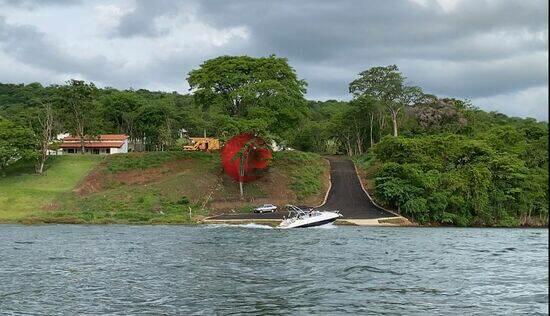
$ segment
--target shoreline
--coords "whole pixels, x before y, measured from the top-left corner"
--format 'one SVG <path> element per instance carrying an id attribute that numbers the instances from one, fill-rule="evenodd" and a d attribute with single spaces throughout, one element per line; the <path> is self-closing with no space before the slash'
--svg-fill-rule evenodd
<path id="1" fill-rule="evenodd" d="M 0 226 L 7 225 L 31 226 L 54 225 L 75 225 L 98 226 L 123 225 L 124 226 L 192 226 L 215 225 L 237 225 L 256 224 L 272 226 L 277 226 L 280 221 L 268 219 L 253 219 L 217 220 L 210 220 L 206 218 L 193 222 L 162 222 L 158 221 L 154 223 L 146 222 L 108 222 L 100 223 L 76 221 L 37 221 L 33 222 L 17 221 L 0 221 Z M 464 226 L 442 225 L 421 225 L 417 224 L 401 225 L 389 223 L 373 223 L 371 219 L 339 219 L 334 224 L 338 226 L 373 227 L 414 228 L 460 228 L 477 229 L 481 228 L 502 229 L 548 229 L 550 226 Z"/>

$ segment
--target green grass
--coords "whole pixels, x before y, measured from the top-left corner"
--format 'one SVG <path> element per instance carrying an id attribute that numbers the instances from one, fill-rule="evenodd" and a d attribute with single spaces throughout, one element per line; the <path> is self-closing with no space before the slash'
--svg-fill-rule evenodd
<path id="1" fill-rule="evenodd" d="M 169 189 L 164 189 L 164 182 L 160 182 L 147 185 L 124 185 L 83 196 L 68 193 L 64 196 L 59 211 L 43 214 L 28 219 L 33 222 L 47 222 L 51 220 L 55 222 L 60 218 L 77 223 L 105 224 L 110 223 L 145 224 L 153 224 L 157 223 L 172 224 L 192 223 L 195 215 L 206 215 L 206 211 L 201 208 L 200 203 L 192 203 L 185 195 L 177 194 L 180 186 L 173 186 Z M 175 177 L 167 180 L 171 181 L 175 178 L 179 178 L 179 184 L 184 186 L 184 182 L 190 182 L 193 178 L 185 177 Z M 189 209 L 191 207 L 191 217 Z"/>
<path id="2" fill-rule="evenodd" d="M 167 162 L 190 159 L 189 163 L 186 168 L 181 169 L 173 168 L 162 171 L 162 177 L 150 183 L 130 185 L 114 181 L 100 191 L 82 196 L 69 192 L 65 193 L 60 200 L 59 210 L 48 214 L 39 214 L 26 219 L 30 222 L 65 222 L 99 224 L 114 223 L 143 224 L 172 224 L 193 223 L 196 215 L 207 215 L 202 206 L 202 194 L 197 194 L 195 200 L 189 197 L 183 192 L 192 192 L 206 186 L 199 183 L 203 178 L 213 175 L 212 170 L 217 162 L 216 156 L 211 154 L 199 152 L 149 152 L 147 153 L 133 153 L 106 157 L 104 164 L 98 167 L 106 179 L 109 175 L 138 169 L 143 170 L 161 166 Z"/>
<path id="3" fill-rule="evenodd" d="M 106 166 L 109 171 L 114 173 L 131 170 L 140 169 L 144 169 L 161 166 L 163 164 L 170 161 L 187 158 L 190 158 L 202 160 L 210 160 L 213 155 L 201 152 L 194 152 L 169 151 L 165 152 L 130 153 L 123 155 L 118 155 L 110 156 L 107 160 Z"/>
<path id="4" fill-rule="evenodd" d="M 75 223 L 98 224 L 120 223 L 135 224 L 186 224 L 195 223 L 202 216 L 208 216 L 207 201 L 216 196 L 238 201 L 238 185 L 222 173 L 219 155 L 199 152 L 151 152 L 123 154 L 103 157 L 97 156 L 59 156 L 50 158 L 45 174 L 41 176 L 33 174 L 33 163 L 17 163 L 6 170 L 6 176 L 0 179 L 0 222 L 41 223 Z M 299 199 L 318 194 L 323 190 L 323 174 L 326 167 L 320 155 L 300 152 L 275 153 L 273 168 L 285 175 L 290 181 L 289 185 Z M 95 167 L 94 181 L 101 180 L 102 186 L 85 194 L 73 191 L 79 182 Z M 269 197 L 270 190 L 269 185 L 263 188 L 253 182 L 245 186 L 245 198 L 252 200 L 263 197 Z M 156 174 L 151 181 L 132 184 L 124 182 L 129 177 L 143 174 L 135 170 L 147 170 Z M 250 212 L 252 207 L 242 207 L 241 211 Z"/>
<path id="5" fill-rule="evenodd" d="M 83 156 L 58 156 L 50 157 L 47 164 L 47 168 L 43 175 L 34 174 L 34 167 L 32 162 L 19 162 L 7 168 L 5 177 L 0 177 L 0 222 L 12 222 L 20 220 L 33 214 L 39 212 L 44 212 L 43 208 L 54 203 L 63 194 L 72 190 L 78 182 L 82 180 L 89 171 L 101 161 L 102 157 L 85 155 Z"/>
<path id="6" fill-rule="evenodd" d="M 323 162 L 322 156 L 318 155 L 320 154 L 296 151 L 275 152 L 274 158 L 274 162 L 278 168 L 287 169 L 291 180 L 290 187 L 295 193 L 298 199 L 302 200 L 308 197 L 321 193 L 323 187 L 322 176 L 326 166 Z"/>

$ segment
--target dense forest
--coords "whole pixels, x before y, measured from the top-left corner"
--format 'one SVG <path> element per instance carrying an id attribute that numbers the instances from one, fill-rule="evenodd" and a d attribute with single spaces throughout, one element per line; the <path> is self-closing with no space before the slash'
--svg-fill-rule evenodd
<path id="1" fill-rule="evenodd" d="M 186 77 L 192 90 L 188 94 L 129 89 L 99 88 L 90 82 L 71 80 L 62 85 L 43 86 L 39 83 L 23 84 L 0 84 L 0 172 L 17 159 L 33 159 L 37 161 L 37 173 L 42 171 L 45 150 L 49 148 L 54 134 L 65 132 L 86 137 L 103 133 L 126 133 L 139 149 L 150 151 L 178 150 L 185 139 L 181 138 L 183 128 L 191 136 L 206 134 L 225 140 L 240 132 L 253 132 L 286 147 L 325 154 L 343 154 L 352 156 L 374 181 L 375 196 L 378 201 L 421 223 L 430 222 L 464 226 L 468 225 L 509 226 L 548 223 L 548 123 L 480 110 L 465 100 L 443 98 L 425 93 L 421 87 L 409 86 L 397 66 L 374 67 L 362 72 L 349 85 L 350 101 L 308 101 L 305 97 L 307 83 L 299 78 L 286 59 L 273 56 L 262 58 L 224 56 L 206 61 Z"/>

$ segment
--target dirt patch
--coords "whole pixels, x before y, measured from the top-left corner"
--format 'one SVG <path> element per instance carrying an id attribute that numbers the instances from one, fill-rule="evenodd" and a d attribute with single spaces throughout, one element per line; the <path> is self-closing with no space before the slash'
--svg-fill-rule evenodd
<path id="1" fill-rule="evenodd" d="M 143 170 L 132 170 L 121 172 L 114 174 L 113 179 L 118 182 L 128 185 L 141 184 L 145 184 L 157 181 L 167 176 L 167 174 L 174 175 L 187 171 L 193 166 L 193 161 L 187 157 L 186 159 L 182 159 L 168 162 L 158 167 L 154 167 Z"/>
<path id="2" fill-rule="evenodd" d="M 82 196 L 85 195 L 97 192 L 102 190 L 104 186 L 105 178 L 103 170 L 105 165 L 102 163 L 89 173 L 77 186 L 74 190 L 77 194 Z"/>
<path id="3" fill-rule="evenodd" d="M 326 167 L 323 174 L 323 187 L 320 193 L 302 200 L 298 200 L 297 196 L 290 188 L 290 179 L 286 173 L 276 167 L 271 168 L 263 177 L 249 184 L 245 184 L 244 191 L 244 199 L 240 198 L 238 183 L 227 177 L 221 174 L 219 188 L 212 197 L 208 205 L 214 215 L 225 213 L 238 213 L 248 207 L 269 203 L 277 206 L 282 209 L 286 204 L 293 204 L 317 206 L 323 203 L 327 191 L 330 185 L 330 166 L 328 160 L 322 160 Z M 249 191 L 255 191 L 252 195 Z"/>
<path id="4" fill-rule="evenodd" d="M 381 219 L 380 218 L 379 223 L 384 224 L 390 224 L 402 226 L 416 226 L 418 225 L 411 222 L 407 219 L 403 217 L 396 217 L 398 218 L 385 219 Z"/>
<path id="5" fill-rule="evenodd" d="M 224 175 L 220 176 L 218 188 L 212 195 L 211 199 L 207 205 L 215 214 L 227 212 L 239 212 L 248 207 L 268 203 L 278 205 L 284 205 L 296 200 L 296 196 L 292 191 L 288 189 L 288 178 L 284 175 L 274 172 L 270 172 L 263 177 L 257 180 L 244 186 L 244 198 L 240 199 L 239 187 L 238 183 L 231 180 Z"/>
<path id="6" fill-rule="evenodd" d="M 188 172 L 193 166 L 194 162 L 190 158 L 186 158 L 168 162 L 158 167 L 154 167 L 143 170 L 132 170 L 115 173 L 114 174 L 106 170 L 106 165 L 103 163 L 99 165 L 84 178 L 84 179 L 74 190 L 78 195 L 82 196 L 98 192 L 113 186 L 124 184 L 125 185 L 141 185 L 150 183 L 161 180 L 168 175 L 172 176 L 182 174 Z"/>
<path id="7" fill-rule="evenodd" d="M 48 203 L 42 206 L 41 209 L 41 210 L 46 211 L 54 211 L 58 210 L 60 205 L 59 203 L 54 201 L 55 202 Z"/>

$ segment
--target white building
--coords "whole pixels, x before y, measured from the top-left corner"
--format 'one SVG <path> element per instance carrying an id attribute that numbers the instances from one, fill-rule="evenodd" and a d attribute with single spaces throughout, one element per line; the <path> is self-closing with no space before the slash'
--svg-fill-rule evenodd
<path id="1" fill-rule="evenodd" d="M 91 154 L 103 154 L 128 153 L 128 136 L 124 134 L 105 134 L 84 139 L 84 153 Z M 77 154 L 81 153 L 81 138 L 74 136 L 68 136 L 64 137 L 60 146 L 62 150 L 63 154 Z"/>

